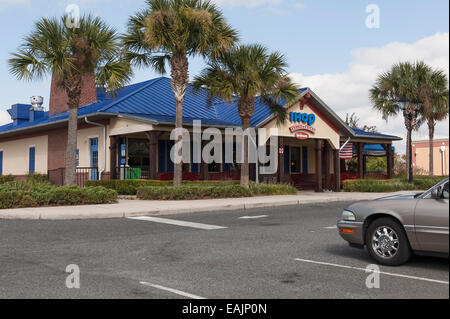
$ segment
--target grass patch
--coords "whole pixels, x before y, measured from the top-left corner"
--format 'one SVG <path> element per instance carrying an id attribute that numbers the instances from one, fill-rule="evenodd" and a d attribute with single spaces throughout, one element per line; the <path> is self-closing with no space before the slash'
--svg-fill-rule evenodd
<path id="1" fill-rule="evenodd" d="M 137 194 L 137 198 L 144 200 L 193 200 L 204 199 L 227 198 L 236 198 L 251 197 L 261 195 L 283 195 L 296 194 L 297 190 L 293 187 L 288 185 L 278 185 L 258 184 L 252 183 L 250 187 L 247 188 L 237 184 L 223 184 L 213 185 L 193 183 L 176 187 L 172 186 L 166 187 L 157 186 L 143 187 L 139 188 Z"/>
<path id="2" fill-rule="evenodd" d="M 92 204 L 104 204 L 117 202 L 117 192 L 113 190 L 102 187 L 90 187 L 80 188 L 76 186 L 69 186 L 57 187 L 47 182 L 43 182 L 42 177 L 33 177 L 24 182 L 9 181 L 0 185 L 0 209 L 34 207 L 57 206 L 89 205 Z"/>
<path id="3" fill-rule="evenodd" d="M 139 188 L 146 187 L 170 187 L 173 185 L 173 181 L 147 180 L 108 180 L 104 181 L 87 181 L 85 186 L 95 187 L 99 186 L 114 190 L 120 195 L 137 195 Z M 183 185 L 195 185 L 212 186 L 227 185 L 231 185 L 239 183 L 239 181 L 183 181 Z"/>
<path id="4" fill-rule="evenodd" d="M 438 177 L 418 176 L 414 177 L 413 184 L 409 184 L 406 178 L 396 178 L 389 180 L 373 180 L 369 179 L 361 180 L 346 180 L 343 184 L 343 188 L 345 192 L 394 192 L 399 191 L 422 190 L 426 190 L 432 187 L 444 179 L 446 177 Z"/>

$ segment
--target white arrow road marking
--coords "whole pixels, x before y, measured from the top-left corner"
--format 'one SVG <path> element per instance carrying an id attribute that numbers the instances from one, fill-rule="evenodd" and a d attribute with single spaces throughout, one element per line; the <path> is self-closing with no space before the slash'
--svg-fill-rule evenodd
<path id="1" fill-rule="evenodd" d="M 339 228 L 335 225 L 334 226 L 326 227 L 323 228 L 327 229 L 335 229 Z"/>
<path id="2" fill-rule="evenodd" d="M 417 280 L 430 282 L 449 285 L 449 281 L 438 280 L 420 277 L 406 275 L 393 273 L 383 272 L 379 271 L 381 272 L 376 271 L 375 273 L 391 276 L 404 278 Z M 297 261 L 316 264 L 341 268 L 357 270 L 366 272 L 367 270 L 363 268 L 349 266 L 337 264 L 316 261 L 303 259 L 296 258 L 295 260 Z"/>
<path id="3" fill-rule="evenodd" d="M 173 225 L 187 227 L 205 230 L 213 230 L 226 229 L 227 227 L 218 226 L 214 225 L 203 224 L 190 222 L 177 220 L 168 219 L 164 218 L 150 217 L 142 216 L 144 217 L 133 217 L 128 219 L 146 221 L 160 223 Z"/>
<path id="4" fill-rule="evenodd" d="M 195 295 L 178 290 L 162 286 L 145 282 L 141 282 L 139 283 L 145 286 L 151 287 L 169 292 L 185 297 L 193 299 L 206 299 L 206 298 Z"/>
<path id="5" fill-rule="evenodd" d="M 260 216 L 247 216 L 239 217 L 239 219 L 258 219 L 270 217 L 267 215 L 262 215 Z"/>

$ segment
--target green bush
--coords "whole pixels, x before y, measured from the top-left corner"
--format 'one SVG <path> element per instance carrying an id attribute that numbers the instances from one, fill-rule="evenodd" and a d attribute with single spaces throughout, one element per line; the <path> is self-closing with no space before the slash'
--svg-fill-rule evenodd
<path id="1" fill-rule="evenodd" d="M 88 181 L 85 186 L 101 186 L 110 189 L 116 190 L 119 195 L 136 195 L 139 188 L 144 187 L 169 187 L 173 185 L 172 181 L 146 180 L 107 180 L 103 181 Z M 221 181 L 183 181 L 184 185 L 226 185 L 235 184 L 239 182 Z"/>
<path id="2" fill-rule="evenodd" d="M 49 183 L 48 178 L 49 177 L 45 174 L 40 174 L 32 173 L 27 176 L 27 182 L 34 183 L 44 184 L 48 184 Z"/>
<path id="3" fill-rule="evenodd" d="M 367 179 L 363 180 L 348 180 L 344 181 L 343 186 L 345 192 L 394 192 L 398 191 L 421 190 L 426 190 L 430 188 L 438 183 L 444 179 L 444 177 L 435 177 L 415 176 L 413 180 L 413 184 L 409 184 L 406 178 L 397 178 L 389 180 L 371 180 Z"/>
<path id="4" fill-rule="evenodd" d="M 298 190 L 294 187 L 290 185 L 286 184 L 265 184 L 263 183 L 259 184 L 255 183 L 251 183 L 250 186 L 250 191 L 251 189 L 253 195 L 255 196 L 260 195 L 292 195 L 297 194 Z"/>
<path id="5" fill-rule="evenodd" d="M 142 187 L 138 189 L 137 196 L 139 199 L 148 200 L 192 200 L 203 199 L 226 198 L 235 198 L 250 197 L 258 195 L 279 195 L 296 194 L 297 190 L 293 187 L 288 185 L 278 185 L 258 184 L 252 183 L 251 186 L 247 188 L 237 184 L 216 184 L 218 185 L 198 184 L 193 183 L 177 187 L 159 187 L 155 186 L 149 187 Z"/>
<path id="6" fill-rule="evenodd" d="M 0 175 L 0 185 L 3 184 L 15 181 L 15 180 L 14 176 L 10 175 Z"/>
<path id="7" fill-rule="evenodd" d="M 232 197 L 236 198 L 241 197 L 249 197 L 253 195 L 250 189 L 237 185 L 210 186 L 208 185 L 184 185 L 177 187 L 172 186 L 168 187 L 143 187 L 138 189 L 137 196 L 139 199 L 148 200 L 193 200 L 200 199 L 221 198 Z"/>
<path id="8" fill-rule="evenodd" d="M 117 202 L 117 192 L 103 187 L 90 187 L 80 188 L 76 186 L 68 186 L 58 187 L 43 183 L 21 182 L 10 182 L 0 186 L 0 209 L 32 207 L 53 206 L 87 205 L 90 204 L 104 204 Z"/>

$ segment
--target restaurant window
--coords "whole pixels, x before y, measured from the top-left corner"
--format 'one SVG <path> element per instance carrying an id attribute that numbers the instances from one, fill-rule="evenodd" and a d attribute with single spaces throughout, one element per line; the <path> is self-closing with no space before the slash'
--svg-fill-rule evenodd
<path id="1" fill-rule="evenodd" d="M 150 166 L 149 151 L 149 144 L 148 140 L 140 139 L 129 139 L 128 144 L 128 165 L 131 167 L 138 167 L 136 168 L 148 167 Z"/>
<path id="2" fill-rule="evenodd" d="M 301 166 L 300 163 L 300 148 L 298 147 L 291 147 L 291 173 L 300 173 Z"/>

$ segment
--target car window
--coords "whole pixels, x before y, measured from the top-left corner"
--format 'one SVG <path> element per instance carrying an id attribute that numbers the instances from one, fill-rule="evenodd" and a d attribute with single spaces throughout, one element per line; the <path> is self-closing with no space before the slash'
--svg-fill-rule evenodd
<path id="1" fill-rule="evenodd" d="M 443 186 L 443 190 L 442 197 L 445 199 L 449 199 L 449 182 L 448 182 Z"/>

